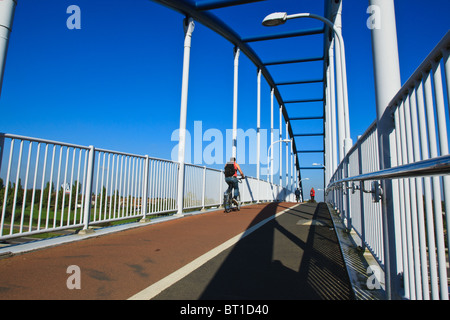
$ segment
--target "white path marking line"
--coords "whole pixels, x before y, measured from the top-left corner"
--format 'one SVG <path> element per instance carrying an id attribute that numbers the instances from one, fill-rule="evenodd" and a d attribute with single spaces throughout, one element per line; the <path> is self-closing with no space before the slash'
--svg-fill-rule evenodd
<path id="1" fill-rule="evenodd" d="M 268 222 L 286 212 L 297 206 L 292 207 L 284 210 L 262 221 L 243 232 L 225 242 L 196 259 L 188 264 L 162 279 L 150 286 L 146 288 L 129 298 L 127 300 L 149 300 L 151 299 L 195 270 L 222 252 L 237 243 L 241 239 L 242 239 Z"/>

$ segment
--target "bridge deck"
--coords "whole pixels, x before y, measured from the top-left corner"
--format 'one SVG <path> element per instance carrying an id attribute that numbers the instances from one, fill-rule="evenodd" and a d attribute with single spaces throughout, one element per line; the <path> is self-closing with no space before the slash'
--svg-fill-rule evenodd
<path id="1" fill-rule="evenodd" d="M 0 299 L 127 299 L 131 297 L 140 298 L 169 299 L 353 299 L 354 297 L 332 221 L 326 204 L 315 204 L 270 203 L 243 207 L 240 212 L 226 214 L 221 211 L 215 211 L 75 242 L 14 256 L 0 260 Z M 79 266 L 81 289 L 68 290 L 66 282 L 71 275 L 67 273 L 67 268 L 72 265 Z M 229 243 L 229 239 L 241 237 L 242 232 L 246 236 L 235 243 Z M 180 277 L 179 270 L 183 270 L 188 275 Z M 262 221 L 271 217 L 275 217 L 260 226 Z M 186 271 L 186 264 L 194 269 Z M 181 280 L 176 281 L 177 274 Z"/>

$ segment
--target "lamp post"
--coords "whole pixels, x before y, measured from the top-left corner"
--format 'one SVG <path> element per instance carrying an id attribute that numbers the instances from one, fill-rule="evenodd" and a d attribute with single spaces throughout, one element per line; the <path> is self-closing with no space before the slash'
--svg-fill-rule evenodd
<path id="1" fill-rule="evenodd" d="M 289 139 L 282 139 L 284 140 L 280 140 L 272 142 L 268 149 L 267 156 L 267 161 L 268 165 L 267 170 L 267 181 L 269 182 L 270 162 L 271 164 L 272 157 L 269 157 L 271 150 L 274 144 L 282 142 L 284 142 L 288 143 L 292 141 Z M 270 182 L 273 183 L 273 173 L 271 176 L 271 180 Z"/>
<path id="2" fill-rule="evenodd" d="M 338 116 L 343 114 L 343 118 L 339 116 L 339 124 L 338 128 L 339 134 L 340 148 L 339 152 L 340 156 L 340 160 L 342 160 L 350 149 L 352 145 L 352 141 L 350 137 L 348 105 L 347 84 L 345 54 L 344 42 L 340 32 L 331 21 L 321 16 L 309 13 L 302 13 L 289 15 L 285 12 L 275 12 L 265 17 L 262 23 L 265 26 L 277 26 L 285 23 L 287 20 L 301 18 L 311 18 L 319 20 L 323 22 L 333 29 L 334 33 L 337 36 L 340 55 L 340 60 L 337 66 L 337 80 L 338 112 Z"/>

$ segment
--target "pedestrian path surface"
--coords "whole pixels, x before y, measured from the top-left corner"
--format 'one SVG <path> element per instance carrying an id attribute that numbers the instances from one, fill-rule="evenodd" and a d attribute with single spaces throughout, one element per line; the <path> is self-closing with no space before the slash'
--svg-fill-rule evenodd
<path id="1" fill-rule="evenodd" d="M 326 204 L 295 204 L 282 202 L 260 204 L 243 207 L 238 211 L 227 214 L 220 210 L 192 216 L 65 244 L 0 259 L 0 299 L 139 299 L 170 300 L 227 299 L 277 299 L 353 299 L 353 293 L 331 218 Z M 75 279 L 76 272 L 69 266 L 76 266 L 80 277 Z M 72 286 L 76 280 L 81 288 L 68 289 Z"/>

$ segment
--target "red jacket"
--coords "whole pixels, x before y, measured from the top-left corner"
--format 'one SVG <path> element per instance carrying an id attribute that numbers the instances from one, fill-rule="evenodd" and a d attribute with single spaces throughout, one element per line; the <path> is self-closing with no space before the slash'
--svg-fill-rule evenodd
<path id="1" fill-rule="evenodd" d="M 315 196 L 315 190 L 313 189 L 311 189 L 310 194 L 311 197 Z"/>

